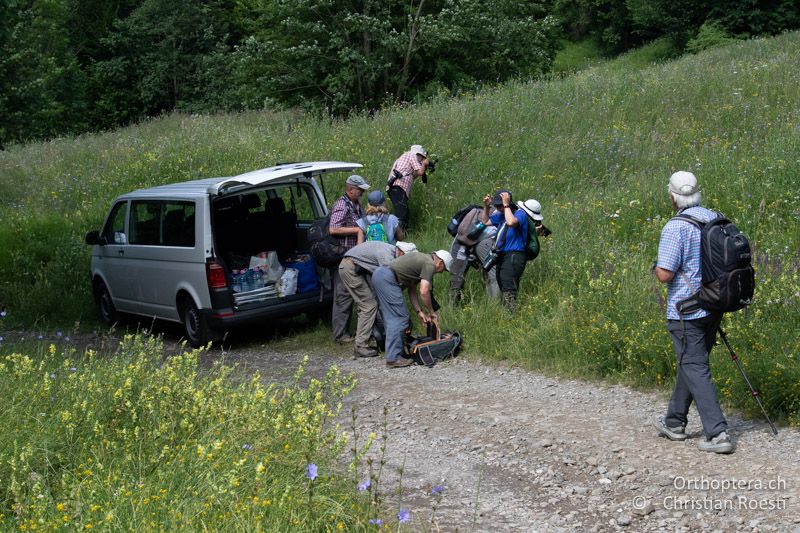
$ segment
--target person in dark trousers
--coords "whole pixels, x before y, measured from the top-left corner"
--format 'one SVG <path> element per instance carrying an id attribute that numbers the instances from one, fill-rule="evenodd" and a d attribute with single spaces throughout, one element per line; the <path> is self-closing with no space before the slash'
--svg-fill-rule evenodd
<path id="1" fill-rule="evenodd" d="M 345 185 L 345 193 L 332 205 L 329 230 L 330 235 L 337 237 L 344 248 L 348 250 L 363 241 L 363 233 L 356 222 L 364 216 L 360 203 L 361 196 L 369 187 L 363 177 L 356 175 L 352 175 L 347 178 Z M 340 344 L 352 342 L 353 338 L 349 333 L 349 326 L 353 302 L 351 295 L 342 282 L 338 268 L 333 268 L 331 272 L 333 282 L 332 331 L 334 341 Z"/>
<path id="2" fill-rule="evenodd" d="M 489 298 L 497 298 L 500 294 L 496 276 L 496 265 L 487 271 L 482 268 L 482 262 L 493 246 L 497 228 L 491 225 L 487 226 L 480 221 L 482 211 L 481 207 L 476 207 L 467 213 L 459 225 L 457 234 L 452 243 L 450 252 L 453 258 L 453 264 L 450 273 L 450 297 L 452 302 L 456 304 L 461 303 L 464 297 L 463 290 L 467 271 L 472 264 L 482 273 L 486 289 L 486 293 Z"/>
<path id="3" fill-rule="evenodd" d="M 409 200 L 413 183 L 416 178 L 423 177 L 428 169 L 429 161 L 427 157 L 427 152 L 421 145 L 412 145 L 409 150 L 401 155 L 395 160 L 388 176 L 386 190 L 393 206 L 393 211 L 400 221 L 404 231 L 408 228 L 410 221 Z"/>
<path id="4" fill-rule="evenodd" d="M 403 295 L 403 288 L 408 290 L 409 299 L 421 321 L 426 325 L 430 322 L 436 323 L 437 319 L 431 295 L 433 276 L 450 268 L 452 264 L 452 257 L 447 251 L 439 250 L 432 254 L 416 252 L 409 253 L 392 261 L 389 265 L 377 268 L 372 277 L 373 288 L 377 297 L 386 332 L 386 365 L 390 368 L 406 367 L 413 363 L 413 359 L 405 358 L 404 333 L 410 322 L 410 317 Z"/>
<path id="5" fill-rule="evenodd" d="M 400 241 L 395 244 L 386 243 L 381 241 L 367 241 L 355 246 L 346 253 L 341 262 L 338 269 L 341 280 L 349 292 L 357 307 L 358 317 L 355 340 L 354 357 L 372 357 L 378 355 L 377 349 L 368 346 L 378 315 L 378 304 L 370 283 L 371 274 L 380 266 L 385 266 L 398 257 L 416 250 L 416 246 L 412 243 Z"/>
<path id="6" fill-rule="evenodd" d="M 660 435 L 674 441 L 682 441 L 689 438 L 685 430 L 690 406 L 694 401 L 700 417 L 705 438 L 698 446 L 700 450 L 717 453 L 731 453 L 734 447 L 727 432 L 727 423 L 719 404 L 709 365 L 709 354 L 714 345 L 722 314 L 699 310 L 681 317 L 676 307 L 677 303 L 695 293 L 701 286 L 701 231 L 690 222 L 673 218 L 663 226 L 658 249 L 658 257 L 654 267 L 654 274 L 659 281 L 667 284 L 667 329 L 671 337 L 677 359 L 676 382 L 665 416 L 656 417 L 655 426 Z M 678 171 L 669 178 L 668 192 L 672 207 L 679 213 L 685 213 L 706 222 L 716 217 L 716 213 L 701 206 L 701 196 L 695 176 L 690 172 Z"/>
<path id="7" fill-rule="evenodd" d="M 513 204 L 511 192 L 505 190 L 496 191 L 495 196 L 487 195 L 484 199 L 484 208 L 480 218 L 484 224 L 498 227 L 495 243 L 498 253 L 498 259 L 496 267 L 496 274 L 503 304 L 510 310 L 515 311 L 520 280 L 526 265 L 526 258 L 525 249 L 527 241 L 528 223 L 528 216 Z M 491 205 L 497 209 L 496 213 L 490 214 Z"/>

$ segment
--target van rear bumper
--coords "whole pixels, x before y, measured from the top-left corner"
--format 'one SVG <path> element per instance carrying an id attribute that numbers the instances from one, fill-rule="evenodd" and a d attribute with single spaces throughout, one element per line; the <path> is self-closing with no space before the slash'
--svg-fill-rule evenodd
<path id="1" fill-rule="evenodd" d="M 317 292 L 306 295 L 298 295 L 287 298 L 277 298 L 273 301 L 254 304 L 240 308 L 203 309 L 207 323 L 212 329 L 223 330 L 242 325 L 250 324 L 274 318 L 286 318 L 303 313 L 312 312 L 321 312 L 331 308 L 333 297 L 332 291 L 325 291 L 320 301 L 320 294 Z"/>

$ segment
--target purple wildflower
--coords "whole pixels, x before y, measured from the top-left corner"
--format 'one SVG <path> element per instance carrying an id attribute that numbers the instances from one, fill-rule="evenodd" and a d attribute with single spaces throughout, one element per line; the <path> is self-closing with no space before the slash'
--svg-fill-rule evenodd
<path id="1" fill-rule="evenodd" d="M 44 338 L 43 335 L 39 334 L 37 337 L 38 340 L 42 340 Z"/>
<path id="2" fill-rule="evenodd" d="M 368 478 L 362 482 L 358 485 L 358 490 L 363 492 L 369 489 L 371 485 L 371 479 Z"/>
<path id="3" fill-rule="evenodd" d="M 75 367 L 70 367 L 69 370 L 71 372 L 76 372 L 77 370 L 77 368 Z"/>
<path id="4" fill-rule="evenodd" d="M 439 484 L 439 485 L 434 486 L 431 491 L 431 495 L 437 495 L 441 494 L 444 490 L 445 488 L 443 484 Z"/>
<path id="5" fill-rule="evenodd" d="M 66 336 L 65 339 L 66 342 L 69 342 L 70 341 L 70 337 L 68 336 Z"/>
<path id="6" fill-rule="evenodd" d="M 7 312 L 4 310 L 2 311 L 0 311 L 0 318 L 3 318 L 7 316 Z"/>
<path id="7" fill-rule="evenodd" d="M 315 480 L 318 474 L 318 468 L 316 464 L 312 463 L 311 463 L 307 465 L 306 470 L 306 477 L 311 480 Z"/>
<path id="8" fill-rule="evenodd" d="M 402 523 L 410 521 L 411 519 L 410 511 L 406 509 L 401 508 L 398 514 L 398 520 Z"/>
<path id="9" fill-rule="evenodd" d="M 60 338 L 61 336 L 62 338 L 62 333 L 61 331 L 57 331 L 56 334 L 56 336 Z"/>
<path id="10" fill-rule="evenodd" d="M 0 343 L 2 343 L 4 339 L 4 337 L 2 336 L 0 336 Z"/>
<path id="11" fill-rule="evenodd" d="M 56 375 L 55 373 L 51 373 L 50 376 L 50 378 L 54 380 L 56 379 Z"/>
<path id="12" fill-rule="evenodd" d="M 246 443 L 242 445 L 241 448 L 246 451 L 249 451 L 253 449 L 253 446 L 250 444 Z"/>
<path id="13" fill-rule="evenodd" d="M 378 518 L 376 519 L 369 519 L 369 524 L 373 525 L 377 525 L 379 526 L 383 524 L 383 523 L 382 519 Z"/>

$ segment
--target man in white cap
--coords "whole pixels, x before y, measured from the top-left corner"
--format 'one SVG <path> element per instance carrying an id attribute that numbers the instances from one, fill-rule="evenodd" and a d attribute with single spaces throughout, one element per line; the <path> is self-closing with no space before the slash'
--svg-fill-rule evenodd
<path id="1" fill-rule="evenodd" d="M 396 245 L 378 241 L 367 241 L 357 245 L 346 252 L 338 268 L 340 278 L 356 304 L 358 312 L 358 320 L 355 339 L 354 353 L 355 357 L 372 357 L 377 355 L 378 351 L 368 345 L 376 322 L 378 303 L 371 287 L 369 278 L 378 267 L 387 265 L 396 258 L 417 250 L 413 243 L 399 241 Z"/>
<path id="2" fill-rule="evenodd" d="M 702 281 L 701 264 L 701 231 L 689 221 L 673 218 L 663 226 L 658 249 L 658 257 L 653 269 L 658 281 L 667 284 L 667 328 L 672 340 L 677 359 L 676 382 L 665 416 L 660 416 L 654 421 L 659 434 L 671 440 L 682 441 L 688 438 L 685 428 L 690 405 L 694 401 L 702 423 L 705 439 L 698 444 L 700 450 L 718 453 L 732 453 L 733 445 L 727 433 L 727 423 L 719 404 L 709 365 L 709 353 L 714 345 L 721 318 L 721 313 L 710 313 L 702 309 L 681 315 L 676 306 L 678 302 L 690 296 L 699 289 Z M 695 176 L 691 172 L 680 171 L 672 174 L 669 181 L 668 192 L 672 207 L 680 214 L 686 214 L 704 222 L 714 219 L 717 213 L 700 206 L 701 196 Z"/>
<path id="3" fill-rule="evenodd" d="M 394 214 L 400 219 L 401 225 L 405 229 L 409 226 L 410 216 L 408 204 L 414 179 L 425 175 L 430 162 L 427 158 L 427 151 L 420 145 L 412 145 L 408 151 L 403 153 L 395 160 L 388 176 L 386 190 L 392 202 Z"/>
<path id="4" fill-rule="evenodd" d="M 341 245 L 348 250 L 364 240 L 363 233 L 356 222 L 364 216 L 360 201 L 363 192 L 370 187 L 360 175 L 351 175 L 346 179 L 345 192 L 332 206 L 330 219 L 329 234 L 338 238 Z M 349 328 L 353 299 L 340 278 L 338 268 L 332 268 L 333 285 L 332 326 L 334 341 L 340 344 L 354 341 L 349 332 Z"/>
<path id="5" fill-rule="evenodd" d="M 389 265 L 377 268 L 373 274 L 372 281 L 385 326 L 386 334 L 386 363 L 389 368 L 399 368 L 411 365 L 413 360 L 405 357 L 404 340 L 404 333 L 411 320 L 403 296 L 403 289 L 407 289 L 411 303 L 423 324 L 438 320 L 433 304 L 431 294 L 434 274 L 449 270 L 452 264 L 452 256 L 446 250 L 439 250 L 432 254 L 416 252 L 409 253 L 392 261 Z M 419 295 L 416 293 L 419 286 Z"/>

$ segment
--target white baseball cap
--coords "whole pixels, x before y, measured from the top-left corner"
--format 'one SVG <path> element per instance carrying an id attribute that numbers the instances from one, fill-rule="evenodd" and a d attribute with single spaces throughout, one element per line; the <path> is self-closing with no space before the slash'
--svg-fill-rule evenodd
<path id="1" fill-rule="evenodd" d="M 453 260 L 451 254 L 447 251 L 443 250 L 439 250 L 433 253 L 440 258 L 444 262 L 445 268 L 449 273 Z"/>
<path id="2" fill-rule="evenodd" d="M 668 190 L 672 193 L 681 196 L 689 196 L 698 192 L 699 188 L 697 183 L 697 179 L 693 173 L 686 171 L 679 171 L 672 174 L 669 181 Z"/>
<path id="3" fill-rule="evenodd" d="M 402 241 L 396 241 L 396 247 L 400 249 L 405 254 L 417 251 L 417 247 L 414 243 Z"/>
<path id="4" fill-rule="evenodd" d="M 424 157 L 427 157 L 427 151 L 420 145 L 412 145 L 409 150 L 413 153 L 421 155 Z"/>

